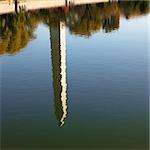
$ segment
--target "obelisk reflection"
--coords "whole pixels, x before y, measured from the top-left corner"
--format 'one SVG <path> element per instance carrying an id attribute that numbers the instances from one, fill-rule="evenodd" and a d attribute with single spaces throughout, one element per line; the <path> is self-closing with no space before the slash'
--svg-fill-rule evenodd
<path id="1" fill-rule="evenodd" d="M 52 66 L 53 80 L 54 98 L 55 114 L 60 126 L 62 126 L 67 115 L 67 90 L 66 71 L 66 48 L 65 29 L 65 24 L 64 22 L 60 22 L 58 25 L 58 28 L 52 28 L 50 29 L 51 43 L 51 52 Z"/>

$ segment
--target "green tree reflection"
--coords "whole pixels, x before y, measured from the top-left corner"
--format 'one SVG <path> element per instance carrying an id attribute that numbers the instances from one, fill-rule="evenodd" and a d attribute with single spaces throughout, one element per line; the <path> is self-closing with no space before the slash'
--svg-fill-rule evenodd
<path id="1" fill-rule="evenodd" d="M 0 30 L 1 28 L 0 37 L 0 54 L 15 54 L 27 45 L 27 44 L 33 37 L 33 32 L 36 26 L 39 21 L 38 19 L 38 22 L 33 21 L 34 19 L 34 17 L 32 15 L 30 18 L 30 15 L 26 13 L 18 13 L 20 14 L 16 14 L 4 15 L 0 16 Z"/>
<path id="2" fill-rule="evenodd" d="M 71 33 L 76 34 L 82 36 L 86 36 L 88 37 L 94 33 L 102 29 L 105 32 L 110 32 L 119 28 L 119 24 L 120 16 L 124 16 L 128 19 L 138 16 L 147 14 L 150 11 L 149 6 L 149 1 L 118 1 L 120 2 L 103 3 L 87 5 L 75 6 L 71 6 L 67 12 L 62 8 L 58 8 L 43 10 L 38 10 L 31 12 L 25 12 L 14 14 L 1 15 L 0 18 L 0 54 L 9 54 L 14 55 L 26 46 L 30 40 L 34 39 L 34 31 L 39 23 L 46 24 L 49 28 L 53 28 L 57 29 L 60 22 L 61 21 L 65 22 Z"/>

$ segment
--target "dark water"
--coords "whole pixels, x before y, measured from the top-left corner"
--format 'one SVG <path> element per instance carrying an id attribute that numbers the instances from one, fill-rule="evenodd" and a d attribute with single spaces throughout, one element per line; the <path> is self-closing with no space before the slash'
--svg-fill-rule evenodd
<path id="1" fill-rule="evenodd" d="M 57 8 L 53 10 L 41 10 L 30 12 L 15 14 L 0 15 L 0 29 L 1 89 L 1 119 L 1 148 L 4 149 L 111 149 L 118 150 L 123 149 L 148 150 L 149 142 L 149 112 L 148 65 L 148 2 L 131 2 L 110 3 L 77 6 L 71 7 L 66 13 L 63 8 Z"/>

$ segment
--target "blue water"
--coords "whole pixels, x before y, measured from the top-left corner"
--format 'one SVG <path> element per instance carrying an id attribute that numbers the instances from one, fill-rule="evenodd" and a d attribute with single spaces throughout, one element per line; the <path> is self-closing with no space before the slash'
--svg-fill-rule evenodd
<path id="1" fill-rule="evenodd" d="M 120 18 L 120 24 L 119 29 L 106 33 L 102 30 L 98 31 L 87 37 L 71 33 L 66 26 L 66 58 L 67 110 L 67 114 L 63 126 L 59 126 L 59 121 L 55 112 L 60 106 L 55 105 L 54 86 L 56 82 L 53 77 L 53 68 L 61 66 L 54 66 L 52 63 L 53 54 L 51 49 L 52 45 L 50 41 L 50 29 L 42 23 L 38 25 L 34 33 L 37 36 L 29 42 L 21 51 L 13 55 L 3 55 L 0 57 L 1 61 L 1 79 L 2 133 L 2 145 L 4 149 L 14 148 L 23 149 L 27 148 L 36 149 L 52 149 L 56 148 L 81 149 L 92 149 L 90 148 L 101 149 L 105 148 L 112 149 L 148 149 L 148 120 L 149 107 L 148 70 L 148 15 L 133 18 L 128 20 L 123 17 Z M 60 91 L 56 89 L 58 96 Z M 58 75 L 58 83 L 60 81 Z"/>

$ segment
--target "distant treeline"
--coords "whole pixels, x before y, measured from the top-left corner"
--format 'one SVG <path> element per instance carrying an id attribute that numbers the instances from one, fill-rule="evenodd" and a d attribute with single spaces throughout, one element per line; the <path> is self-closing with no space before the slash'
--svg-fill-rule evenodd
<path id="1" fill-rule="evenodd" d="M 57 8 L 25 12 L 16 13 L 4 15 L 0 15 L 0 54 L 15 54 L 27 45 L 29 41 L 35 38 L 34 31 L 40 22 L 46 25 L 50 28 L 58 28 L 60 21 L 65 22 L 71 33 L 80 35 L 81 36 L 89 36 L 93 33 L 97 31 L 102 29 L 106 32 L 110 32 L 119 28 L 119 24 L 120 16 L 122 16 L 128 19 L 149 13 L 149 1 L 118 1 L 120 2 L 105 3 L 76 6 L 72 6 L 68 8 Z"/>

